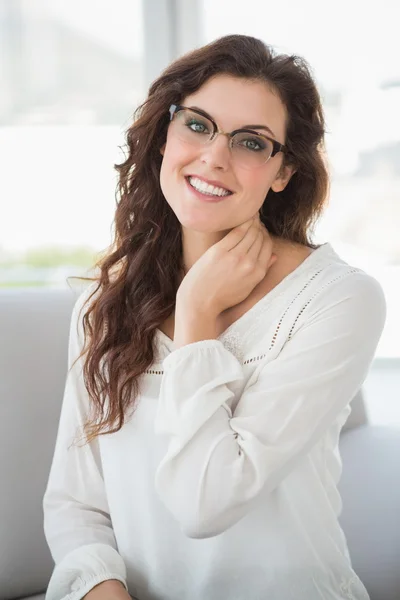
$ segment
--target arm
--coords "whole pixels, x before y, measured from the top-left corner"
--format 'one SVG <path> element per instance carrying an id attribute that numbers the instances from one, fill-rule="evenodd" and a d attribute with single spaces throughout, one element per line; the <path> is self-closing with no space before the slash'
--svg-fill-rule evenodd
<path id="1" fill-rule="evenodd" d="M 124 563 L 118 552 L 110 518 L 101 470 L 101 463 L 97 439 L 84 446 L 82 439 L 82 425 L 88 410 L 88 398 L 82 375 L 82 361 L 78 361 L 68 373 L 61 412 L 55 449 L 48 482 L 43 501 L 45 536 L 55 563 L 55 567 L 47 591 L 46 600 L 80 600 L 95 586 L 104 581 L 112 579 L 116 580 L 126 587 L 126 572 Z M 83 303 L 80 298 L 74 308 L 71 321 L 68 362 L 70 367 L 81 351 L 82 343 L 82 328 L 78 313 Z"/>
<path id="2" fill-rule="evenodd" d="M 195 342 L 177 349 L 165 359 L 158 413 L 156 419 L 156 432 L 168 436 L 169 447 L 156 472 L 156 488 L 165 504 L 180 523 L 183 530 L 189 537 L 210 537 L 226 530 L 242 518 L 250 508 L 250 503 L 262 490 L 273 491 L 323 436 L 331 424 L 352 399 L 365 379 L 384 325 L 386 310 L 385 300 L 379 284 L 366 274 L 358 273 L 350 276 L 320 293 L 310 306 L 311 313 L 273 361 L 266 359 L 248 383 L 232 415 L 229 406 L 237 383 L 243 380 L 242 364 L 216 339 Z"/>
<path id="3" fill-rule="evenodd" d="M 103 582 L 96 586 L 85 596 L 83 600 L 131 600 L 131 596 L 129 595 L 124 586 L 120 581 L 114 580 L 108 580 Z"/>

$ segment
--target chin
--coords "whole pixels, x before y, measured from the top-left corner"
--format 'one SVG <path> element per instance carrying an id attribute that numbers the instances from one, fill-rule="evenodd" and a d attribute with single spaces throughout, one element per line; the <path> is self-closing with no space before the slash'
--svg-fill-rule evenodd
<path id="1" fill-rule="evenodd" d="M 209 221 L 207 222 L 202 220 L 196 219 L 185 219 L 180 221 L 181 225 L 184 229 L 198 232 L 199 233 L 210 234 L 214 234 L 223 231 L 223 228 L 216 226 L 212 226 Z"/>
<path id="2" fill-rule="evenodd" d="M 174 211 L 177 218 L 183 228 L 203 233 L 215 233 L 224 229 L 224 225 L 221 226 L 220 219 L 213 218 L 203 212 L 190 209 L 188 210 L 184 210 Z"/>

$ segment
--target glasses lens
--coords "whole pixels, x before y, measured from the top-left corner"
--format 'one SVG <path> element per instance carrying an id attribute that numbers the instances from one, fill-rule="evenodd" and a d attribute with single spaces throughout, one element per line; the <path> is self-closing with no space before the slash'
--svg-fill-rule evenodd
<path id="1" fill-rule="evenodd" d="M 193 144 L 202 144 L 207 142 L 213 134 L 213 125 L 210 120 L 188 109 L 182 109 L 175 114 L 172 124 L 174 131 L 179 138 L 184 141 Z"/>
<path id="2" fill-rule="evenodd" d="M 249 169 L 256 168 L 267 162 L 273 151 L 273 143 L 265 137 L 247 132 L 238 132 L 232 137 L 231 144 L 232 159 L 236 164 Z M 189 109 L 185 108 L 176 112 L 170 125 L 173 129 L 175 135 L 182 141 L 194 145 L 203 145 L 210 141 L 214 133 L 214 125 L 209 119 Z"/>
<path id="3" fill-rule="evenodd" d="M 239 132 L 232 137 L 232 154 L 236 162 L 241 165 L 248 168 L 254 168 L 260 166 L 268 161 L 273 151 L 273 143 L 269 140 L 267 138 L 246 132 Z"/>

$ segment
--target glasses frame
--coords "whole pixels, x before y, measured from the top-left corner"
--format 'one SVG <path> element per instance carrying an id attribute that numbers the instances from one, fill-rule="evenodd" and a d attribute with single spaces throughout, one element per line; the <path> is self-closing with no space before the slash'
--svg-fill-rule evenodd
<path id="1" fill-rule="evenodd" d="M 272 138 L 252 129 L 242 128 L 237 129 L 230 132 L 225 132 L 221 130 L 213 119 L 206 113 L 200 110 L 177 104 L 171 104 L 169 109 L 170 121 L 173 120 L 174 115 L 183 110 L 189 110 L 210 121 L 213 126 L 213 132 L 208 141 L 213 141 L 217 135 L 221 135 L 226 136 L 229 140 L 229 147 L 232 148 L 232 140 L 234 135 L 238 133 L 250 133 L 259 137 L 264 138 L 273 143 L 273 148 L 271 154 L 262 164 L 266 164 L 270 158 L 274 157 L 277 153 L 282 152 L 284 153 L 287 149 L 285 145 L 280 143 Z"/>

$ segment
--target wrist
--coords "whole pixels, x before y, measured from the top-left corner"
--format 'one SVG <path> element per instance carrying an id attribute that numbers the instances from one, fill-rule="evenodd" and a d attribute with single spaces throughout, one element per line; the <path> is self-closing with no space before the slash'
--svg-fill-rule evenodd
<path id="1" fill-rule="evenodd" d="M 201 300 L 178 295 L 177 293 L 175 308 L 175 314 L 179 313 L 188 321 L 197 319 L 210 320 L 217 320 L 220 313 L 209 301 Z"/>
<path id="2" fill-rule="evenodd" d="M 213 311 L 205 309 L 199 309 L 192 305 L 190 307 L 181 305 L 179 308 L 177 304 L 175 312 L 175 320 L 174 345 L 176 349 L 189 344 L 204 340 L 213 339 L 218 339 L 218 322 L 217 315 Z"/>
<path id="3" fill-rule="evenodd" d="M 102 582 L 93 588 L 84 596 L 83 600 L 131 600 L 131 598 L 125 587 L 120 580 L 111 579 Z"/>

